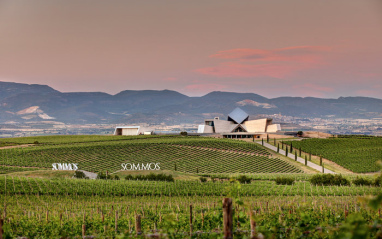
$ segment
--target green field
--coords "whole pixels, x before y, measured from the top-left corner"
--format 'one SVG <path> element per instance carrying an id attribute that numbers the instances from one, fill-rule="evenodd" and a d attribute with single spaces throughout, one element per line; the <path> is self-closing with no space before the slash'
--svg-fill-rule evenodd
<path id="1" fill-rule="evenodd" d="M 7 142 L 20 143 L 29 143 L 37 141 L 40 143 L 30 147 L 22 148 L 4 149 L 0 150 L 0 162 L 2 166 L 34 167 L 42 169 L 51 169 L 53 163 L 77 163 L 80 169 L 92 172 L 105 171 L 114 172 L 122 169 L 121 163 L 132 163 L 136 164 L 159 163 L 162 170 L 174 170 L 191 173 L 302 173 L 302 170 L 279 158 L 261 146 L 254 143 L 224 139 L 219 139 L 195 137 L 155 136 L 148 137 L 76 136 L 72 138 L 67 136 L 52 136 L 48 137 L 22 138 L 18 139 L 7 139 Z"/>
<path id="2" fill-rule="evenodd" d="M 345 175 L 352 183 L 348 186 L 323 186 L 311 184 L 309 180 L 317 174 L 303 173 L 304 167 L 299 165 L 252 142 L 196 137 L 162 136 L 117 137 L 113 136 L 46 136 L 42 137 L 1 139 L 2 144 L 33 144 L 28 147 L 0 150 L 0 169 L 3 174 L 0 178 L 0 215 L 3 220 L 3 238 L 81 238 L 82 234 L 96 238 L 190 238 L 190 223 L 192 223 L 192 238 L 223 238 L 223 222 L 222 199 L 228 197 L 233 199 L 233 222 L 234 238 L 251 238 L 251 220 L 256 223 L 255 234 L 267 238 L 353 238 L 377 238 L 382 235 L 381 187 L 376 184 L 365 186 L 356 186 L 354 182 L 358 175 Z M 153 172 L 171 174 L 175 178 L 174 182 L 124 180 L 125 175 L 147 174 L 153 171 L 120 171 L 122 163 L 144 163 L 159 162 L 161 169 Z M 51 163 L 78 163 L 80 168 L 89 171 L 108 171 L 119 176 L 121 180 L 93 180 L 72 178 L 73 171 L 52 171 Z M 141 216 L 143 236 L 136 236 L 135 217 Z M 274 181 L 281 177 L 293 178 L 294 182 L 290 185 L 279 185 Z M 236 179 L 244 175 L 252 180 L 242 185 Z M 365 180 L 374 182 L 376 175 L 364 175 Z M 378 195 L 381 199 L 372 206 L 370 198 Z M 201 182 L 200 176 L 207 178 L 207 182 Z M 190 204 L 193 210 L 190 215 Z"/>
<path id="3" fill-rule="evenodd" d="M 228 181 L 202 183 L 198 181 L 185 181 L 177 180 L 174 182 L 160 182 L 150 181 L 146 182 L 123 180 L 97 180 L 89 182 L 89 180 L 83 180 L 55 179 L 51 180 L 31 178 L 13 177 L 8 176 L 5 181 L 5 177 L 0 177 L 0 190 L 11 195 L 19 194 L 32 195 L 82 195 L 90 196 L 94 195 L 99 196 L 188 196 L 212 196 L 227 195 L 226 189 L 231 185 Z M 245 184 L 241 185 L 241 193 L 246 196 L 292 196 L 296 195 L 317 196 L 351 196 L 374 195 L 379 194 L 381 187 L 339 186 L 335 187 L 311 185 L 308 181 L 297 181 L 292 185 L 276 185 L 273 180 L 256 180 L 249 184 Z M 4 185 L 7 185 L 6 190 Z"/>
<path id="4" fill-rule="evenodd" d="M 379 168 L 375 162 L 382 160 L 382 137 L 362 136 L 346 136 L 348 137 L 343 137 L 323 139 L 304 139 L 300 141 L 284 141 L 285 144 L 292 145 L 295 149 L 300 149 L 304 152 L 323 157 L 340 165 L 354 172 L 359 173 L 377 172 Z"/>
<path id="5" fill-rule="evenodd" d="M 4 220 L 4 234 L 10 238 L 21 236 L 32 238 L 58 238 L 62 237 L 77 238 L 81 237 L 83 225 L 86 229 L 85 235 L 91 235 L 97 238 L 111 237 L 124 238 L 135 237 L 136 233 L 134 224 L 136 215 L 142 216 L 142 232 L 148 236 L 158 233 L 167 235 L 160 238 L 186 238 L 190 230 L 190 204 L 193 208 L 192 221 L 193 232 L 192 238 L 221 238 L 223 221 L 222 210 L 222 198 L 227 197 L 235 198 L 233 223 L 235 238 L 248 238 L 250 231 L 250 212 L 254 213 L 257 225 L 256 232 L 264 235 L 268 238 L 344 238 L 342 233 L 348 233 L 348 228 L 356 220 L 358 229 L 367 230 L 363 232 L 373 238 L 381 231 L 379 227 L 382 222 L 378 210 L 372 210 L 357 198 L 380 193 L 381 187 L 357 186 L 313 186 L 299 175 L 294 175 L 301 178 L 292 185 L 278 185 L 264 174 L 261 180 L 256 180 L 249 184 L 240 185 L 226 181 L 210 182 L 202 183 L 198 181 L 152 182 L 121 180 L 42 179 L 6 176 L 0 176 L 0 205 L 1 215 Z"/>

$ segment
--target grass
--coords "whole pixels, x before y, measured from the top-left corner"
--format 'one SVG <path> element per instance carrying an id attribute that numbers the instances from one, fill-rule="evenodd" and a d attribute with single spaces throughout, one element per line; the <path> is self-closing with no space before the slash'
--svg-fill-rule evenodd
<path id="1" fill-rule="evenodd" d="M 44 170 L 38 170 L 34 171 L 30 171 L 18 172 L 8 173 L 7 176 L 14 177 L 27 177 L 32 178 L 51 179 L 73 178 L 74 172 L 72 171 L 62 171 Z"/>

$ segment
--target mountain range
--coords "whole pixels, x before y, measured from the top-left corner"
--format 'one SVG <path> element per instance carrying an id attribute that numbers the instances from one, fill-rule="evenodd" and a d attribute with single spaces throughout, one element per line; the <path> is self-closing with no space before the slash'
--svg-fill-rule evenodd
<path id="1" fill-rule="evenodd" d="M 139 123 L 159 124 L 200 123 L 206 118 L 217 116 L 224 117 L 236 107 L 240 107 L 252 116 L 279 114 L 307 118 L 323 118 L 327 117 L 336 118 L 371 118 L 382 117 L 382 100 L 368 97 L 340 97 L 336 99 L 329 99 L 309 97 L 280 97 L 270 99 L 254 93 L 239 93 L 214 91 L 200 97 L 190 97 L 175 91 L 167 90 L 143 90 L 139 91 L 131 90 L 126 90 L 114 95 L 101 92 L 75 92 L 67 93 L 58 91 L 46 85 L 26 84 L 7 82 L 0 82 L 0 123 L 13 122 L 20 123 L 34 121 L 55 121 L 74 124 L 105 123 L 115 124 L 120 123 L 132 124 Z"/>

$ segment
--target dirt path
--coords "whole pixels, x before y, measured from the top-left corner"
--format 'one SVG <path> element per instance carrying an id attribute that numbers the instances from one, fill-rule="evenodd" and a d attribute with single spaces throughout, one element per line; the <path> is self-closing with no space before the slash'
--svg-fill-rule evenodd
<path id="1" fill-rule="evenodd" d="M 35 145 L 33 144 L 22 144 L 24 145 L 20 145 L 8 146 L 0 147 L 0 150 L 3 149 L 19 148 L 29 147 Z"/>
<path id="2" fill-rule="evenodd" d="M 86 171 L 82 170 L 77 170 L 83 172 L 87 178 L 88 177 L 90 179 L 96 179 L 98 174 L 96 173 Z"/>
<path id="3" fill-rule="evenodd" d="M 312 161 L 307 161 L 307 166 L 316 170 L 320 172 L 321 170 L 322 172 L 322 167 L 316 164 L 311 162 Z M 277 147 L 274 146 L 264 142 L 264 146 L 276 152 L 277 152 Z M 305 159 L 298 157 L 297 156 L 297 161 L 303 164 L 305 164 Z M 330 170 L 325 168 L 324 172 L 327 173 L 334 174 L 336 173 Z M 285 155 L 285 151 L 281 149 L 279 149 L 279 153 L 283 155 Z M 289 154 L 288 157 L 294 160 L 295 155 L 291 154 Z M 256 142 L 261 145 L 263 143 L 261 142 Z"/>

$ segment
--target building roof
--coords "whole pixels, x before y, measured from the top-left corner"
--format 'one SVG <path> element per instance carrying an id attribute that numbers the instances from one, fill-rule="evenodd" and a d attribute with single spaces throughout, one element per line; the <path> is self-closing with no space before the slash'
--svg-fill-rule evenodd
<path id="1" fill-rule="evenodd" d="M 214 123 L 215 133 L 220 133 L 231 132 L 234 124 L 232 121 L 220 120 L 214 120 Z"/>
<path id="2" fill-rule="evenodd" d="M 236 130 L 238 128 L 242 128 L 243 131 L 244 129 L 244 132 L 248 132 L 247 127 L 246 129 L 245 125 L 238 124 L 234 124 L 232 128 L 231 127 L 231 132 L 235 132 L 233 131 Z"/>
<path id="3" fill-rule="evenodd" d="M 116 128 L 128 128 L 126 129 L 131 128 L 138 128 L 139 130 L 140 126 L 116 126 Z"/>
<path id="4" fill-rule="evenodd" d="M 228 121 L 233 121 L 238 124 L 240 124 L 244 122 L 246 120 L 248 120 L 249 116 L 246 112 L 239 108 L 235 108 L 228 116 Z"/>

